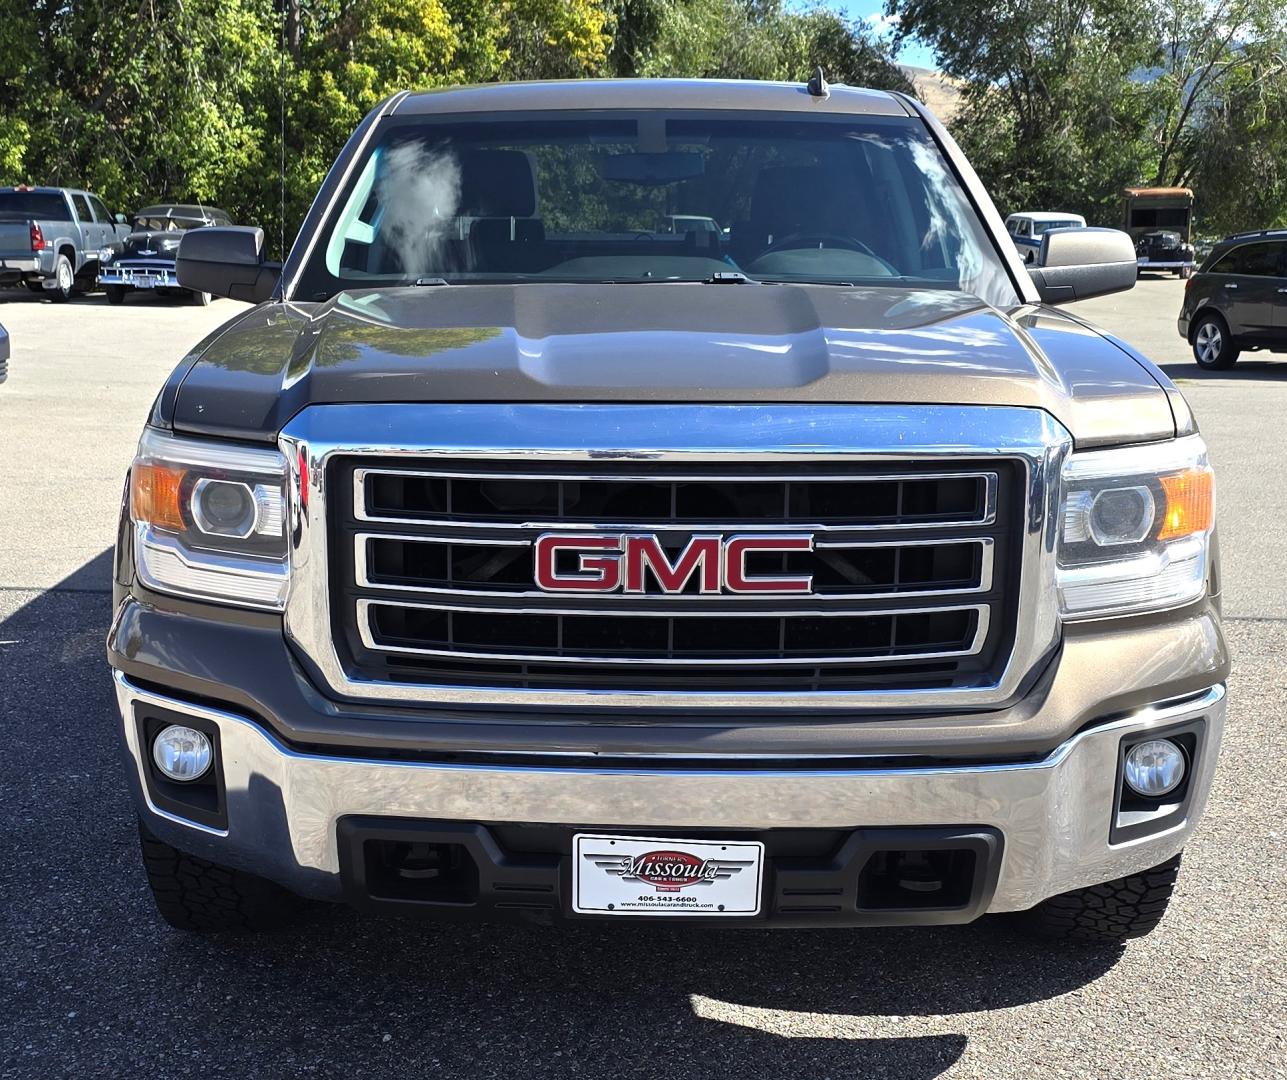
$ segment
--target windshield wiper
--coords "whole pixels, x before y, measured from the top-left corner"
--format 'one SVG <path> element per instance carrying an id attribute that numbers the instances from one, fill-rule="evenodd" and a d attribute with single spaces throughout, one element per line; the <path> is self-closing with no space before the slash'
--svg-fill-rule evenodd
<path id="1" fill-rule="evenodd" d="M 763 278 L 760 283 L 767 284 L 779 284 L 814 285 L 845 287 L 851 288 L 855 287 L 855 283 L 850 281 L 836 280 L 789 278 Z"/>
<path id="2" fill-rule="evenodd" d="M 452 284 L 445 279 L 440 277 L 422 277 L 414 280 L 414 287 L 444 286 Z"/>

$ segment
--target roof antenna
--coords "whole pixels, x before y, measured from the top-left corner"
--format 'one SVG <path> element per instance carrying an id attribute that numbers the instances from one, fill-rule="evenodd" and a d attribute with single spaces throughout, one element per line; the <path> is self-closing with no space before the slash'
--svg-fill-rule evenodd
<path id="1" fill-rule="evenodd" d="M 287 21 L 289 17 L 289 5 L 283 4 L 279 46 L 279 62 L 278 66 L 280 131 L 279 144 L 279 183 L 280 187 L 279 222 L 279 257 L 284 263 L 287 257 L 285 246 L 286 183 L 285 164 L 286 106 Z"/>
<path id="2" fill-rule="evenodd" d="M 807 91 L 811 96 L 824 99 L 829 97 L 830 89 L 824 75 L 823 67 L 819 65 L 814 70 L 807 84 Z"/>

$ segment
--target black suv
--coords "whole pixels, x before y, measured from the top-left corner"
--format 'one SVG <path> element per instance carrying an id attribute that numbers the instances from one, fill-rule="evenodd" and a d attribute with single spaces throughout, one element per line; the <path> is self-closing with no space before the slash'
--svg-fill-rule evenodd
<path id="1" fill-rule="evenodd" d="M 1233 235 L 1217 244 L 1197 272 L 1187 283 L 1177 331 L 1191 343 L 1198 366 L 1215 371 L 1231 368 L 1242 351 L 1263 349 L 1287 353 L 1287 228 Z"/>

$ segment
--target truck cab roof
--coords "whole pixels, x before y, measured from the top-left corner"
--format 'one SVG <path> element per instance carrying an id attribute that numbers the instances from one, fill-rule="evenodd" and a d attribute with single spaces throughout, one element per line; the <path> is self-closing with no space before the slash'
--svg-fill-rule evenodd
<path id="1" fill-rule="evenodd" d="M 814 96 L 802 84 L 727 80 L 670 79 L 620 80 L 609 79 L 553 81 L 481 85 L 408 92 L 390 99 L 386 114 L 408 115 L 415 114 L 606 109 L 637 110 L 689 108 L 701 109 L 900 116 L 916 115 L 900 97 L 886 91 L 830 85 L 826 97 Z"/>

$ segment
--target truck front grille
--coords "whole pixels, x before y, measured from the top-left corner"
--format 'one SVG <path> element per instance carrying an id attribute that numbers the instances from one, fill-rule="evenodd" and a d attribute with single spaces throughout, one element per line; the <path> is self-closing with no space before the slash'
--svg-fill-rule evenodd
<path id="1" fill-rule="evenodd" d="M 775 466 L 609 461 L 529 464 L 436 459 L 428 469 L 422 461 L 340 455 L 330 461 L 327 475 L 333 632 L 346 665 L 359 679 L 408 684 L 598 691 L 714 691 L 954 688 L 994 684 L 1009 655 L 1017 601 L 1025 469 L 1013 459 Z M 746 568 L 759 576 L 810 577 L 807 594 L 702 594 L 697 573 L 669 595 L 652 576 L 637 593 L 551 593 L 535 587 L 535 543 L 550 531 L 575 536 L 653 536 L 673 564 L 693 536 L 809 536 L 813 549 L 750 556 Z"/>

